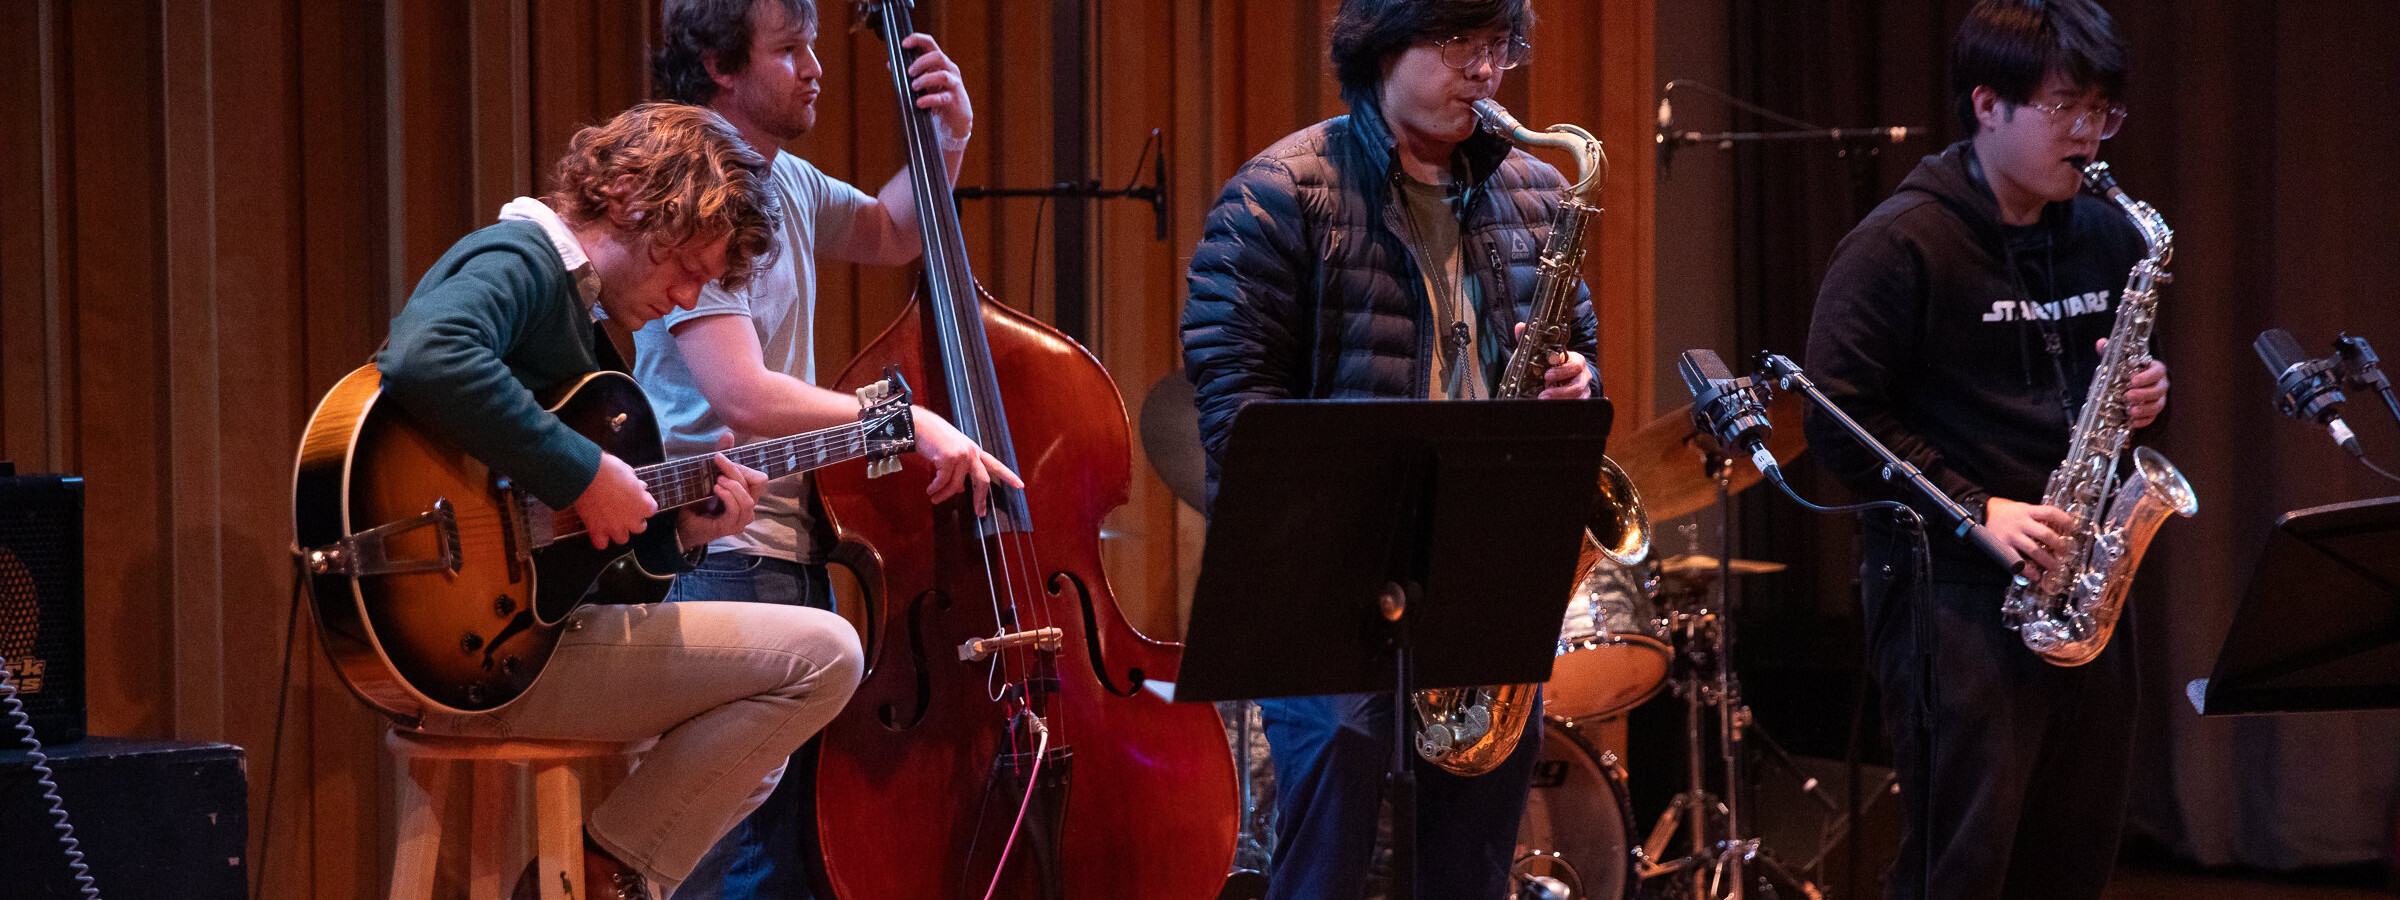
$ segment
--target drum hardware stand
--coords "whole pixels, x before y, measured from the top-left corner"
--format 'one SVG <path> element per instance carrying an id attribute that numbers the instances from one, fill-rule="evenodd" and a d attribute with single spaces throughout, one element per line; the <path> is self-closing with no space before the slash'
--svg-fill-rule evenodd
<path id="1" fill-rule="evenodd" d="M 1220 714 L 1235 721 L 1229 733 L 1229 742 L 1234 749 L 1237 787 L 1241 798 L 1240 813 L 1232 871 L 1228 875 L 1217 900 L 1259 900 L 1264 897 L 1268 884 L 1265 872 L 1271 863 L 1273 834 L 1270 824 L 1262 820 L 1254 776 L 1253 745 L 1257 728 L 1258 708 L 1252 700 L 1217 701 Z"/>
<path id="2" fill-rule="evenodd" d="M 1675 612 L 1672 617 L 1683 636 L 1678 648 L 1684 664 L 1674 690 L 1685 699 L 1687 790 L 1674 797 L 1635 853 L 1635 879 L 1642 881 L 1688 874 L 1691 900 L 1743 900 L 1751 894 L 1744 867 L 1754 864 L 1796 886 L 1807 900 L 1821 897 L 1814 885 L 1795 878 L 1771 857 L 1763 855 L 1759 838 L 1744 838 L 1741 823 L 1741 746 L 1747 731 L 1755 726 L 1729 662 L 1733 638 L 1727 600 L 1731 582 L 1730 505 L 1732 459 L 1711 450 L 1704 465 L 1717 487 L 1718 541 L 1717 606 Z M 1706 768 L 1701 720 L 1704 707 L 1715 708 L 1724 790 L 1722 799 L 1706 791 Z M 1690 816 L 1690 856 L 1654 863 L 1661 856 L 1686 815 Z M 1711 841 L 1711 811 L 1723 822 L 1721 838 Z"/>

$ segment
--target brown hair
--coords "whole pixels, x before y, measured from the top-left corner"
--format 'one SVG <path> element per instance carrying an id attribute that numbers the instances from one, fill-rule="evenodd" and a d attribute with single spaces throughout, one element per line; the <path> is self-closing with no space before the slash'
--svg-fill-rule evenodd
<path id="1" fill-rule="evenodd" d="M 713 101 L 720 89 L 706 67 L 712 59 L 720 73 L 740 74 L 748 68 L 758 10 L 769 4 L 782 7 L 790 21 L 805 30 L 818 26 L 818 14 L 814 0 L 668 0 L 661 12 L 664 37 L 652 57 L 653 87 L 660 99 L 704 105 Z"/>
<path id="2" fill-rule="evenodd" d="M 719 281 L 727 290 L 739 290 L 773 258 L 779 213 L 765 158 L 748 146 L 730 124 L 707 108 L 669 103 L 646 103 L 630 108 L 604 125 L 586 127 L 571 139 L 568 151 L 559 161 L 549 202 L 571 225 L 585 225 L 618 212 L 617 225 L 625 236 L 647 235 L 655 251 L 727 234 L 726 269 Z M 620 194 L 613 187 L 630 175 L 639 184 Z"/>

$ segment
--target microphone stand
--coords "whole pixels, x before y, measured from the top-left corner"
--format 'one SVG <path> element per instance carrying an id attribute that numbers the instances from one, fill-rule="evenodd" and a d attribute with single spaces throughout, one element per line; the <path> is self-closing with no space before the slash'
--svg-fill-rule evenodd
<path id="1" fill-rule="evenodd" d="M 1868 432 L 1820 391 L 1793 362 L 1779 354 L 1763 354 L 1764 369 L 1775 376 L 1784 390 L 1798 390 L 1806 394 L 1812 403 L 1840 424 L 1858 444 L 1873 451 L 1885 461 L 1880 475 L 1886 481 L 1903 481 L 1916 490 L 1942 514 L 1943 522 L 1952 535 L 1978 549 L 2014 575 L 2024 578 L 2026 568 L 1959 504 L 1927 479 L 1911 464 L 1900 458 Z"/>
<path id="2" fill-rule="evenodd" d="M 1132 199 L 1150 204 L 1153 210 L 1155 240 L 1165 241 L 1167 234 L 1164 191 L 1158 185 L 1139 185 L 1121 189 L 1103 188 L 1097 180 L 1086 180 L 1082 182 L 1062 182 L 1046 187 L 1035 188 L 1017 187 L 990 187 L 966 185 L 953 187 L 953 197 L 958 200 L 1040 197 L 1078 199 Z"/>
<path id="3" fill-rule="evenodd" d="M 2400 423 L 2400 398 L 2396 398 L 2389 379 L 2380 371 L 2378 359 L 2364 337 L 2355 337 L 2345 333 L 2337 336 L 2333 370 L 2336 380 L 2343 389 L 2353 392 L 2372 390 L 2382 398 L 2396 423 Z M 2357 460 L 2368 469 L 2390 480 L 2400 481 L 2400 476 L 2386 470 L 2367 457 L 2362 448 L 2356 451 Z"/>
<path id="4" fill-rule="evenodd" d="M 1882 140 L 1894 143 L 1930 133 L 1930 129 L 1912 126 L 1889 126 L 1885 127 L 1834 128 L 1806 130 L 1719 132 L 1707 133 L 1692 131 L 1661 131 L 1657 138 L 1658 143 L 1680 146 L 1711 144 L 1721 150 L 1730 149 L 1736 143 L 1766 143 L 1823 140 L 1844 141 L 1873 141 Z"/>
<path id="5" fill-rule="evenodd" d="M 2336 339 L 2339 377 L 2343 387 L 2354 392 L 2369 389 L 2374 390 L 2384 401 L 2396 423 L 2400 423 L 2400 398 L 2396 398 L 2389 379 L 2380 370 L 2377 357 L 2364 338 L 2343 334 Z"/>
<path id="6" fill-rule="evenodd" d="M 1709 145 L 1727 151 L 1740 144 L 1775 144 L 1818 141 L 1829 141 L 1842 145 L 1836 155 L 1853 160 L 1851 171 L 1854 221 L 1875 203 L 1872 176 L 1863 161 L 1879 154 L 1879 144 L 1932 136 L 1932 128 L 1919 126 L 1823 127 L 1769 110 L 1705 84 L 1687 79 L 1674 79 L 1662 87 L 1657 132 L 1659 181 L 1668 180 L 1674 151 L 1685 146 Z M 1784 130 L 1703 132 L 1675 129 L 1671 100 L 1672 92 L 1678 87 L 1697 89 L 1735 107 L 1789 127 Z"/>

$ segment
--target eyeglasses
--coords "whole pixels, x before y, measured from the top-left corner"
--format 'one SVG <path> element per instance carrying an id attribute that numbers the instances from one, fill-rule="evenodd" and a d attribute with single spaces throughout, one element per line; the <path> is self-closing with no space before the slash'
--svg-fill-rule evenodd
<path id="1" fill-rule="evenodd" d="M 1509 70 L 1523 64 L 1530 55 L 1531 45 L 1521 38 L 1513 36 L 1488 41 L 1479 41 L 1468 35 L 1459 35 L 1434 42 L 1445 64 L 1453 69 L 1468 70 L 1489 59 L 1497 70 Z"/>
<path id="2" fill-rule="evenodd" d="M 2097 123 L 2099 139 L 2105 140 L 2114 136 L 2121 128 L 2129 113 L 2122 105 L 2081 107 L 2071 124 L 2070 137 L 2080 136 L 2090 127 Z M 2023 107 L 2043 111 L 2055 123 L 2070 107 L 2064 103 L 2051 104 L 2027 103 Z"/>

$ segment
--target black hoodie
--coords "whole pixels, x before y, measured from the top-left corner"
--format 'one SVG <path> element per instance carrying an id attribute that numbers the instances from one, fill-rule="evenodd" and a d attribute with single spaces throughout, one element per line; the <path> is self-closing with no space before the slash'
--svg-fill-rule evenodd
<path id="1" fill-rule="evenodd" d="M 2133 265 L 2146 254 L 2139 232 L 2113 203 L 2087 193 L 2048 205 L 2034 226 L 2006 227 L 1967 141 L 1923 160 L 1898 189 L 1838 244 L 1814 311 L 1804 364 L 1812 379 L 1866 429 L 1980 519 L 1990 496 L 2038 504 L 2050 473 L 2065 456 L 2073 423 L 2099 359 L 2094 344 L 2111 333 L 2122 289 Z M 1904 486 L 1882 482 L 1880 460 L 1823 415 L 1810 415 L 1806 432 L 1815 457 L 1847 485 L 1867 497 L 1908 501 L 1938 530 L 1944 521 Z M 2002 570 L 1958 542 L 1936 535 L 1933 548 L 1952 578 L 2000 579 Z"/>

